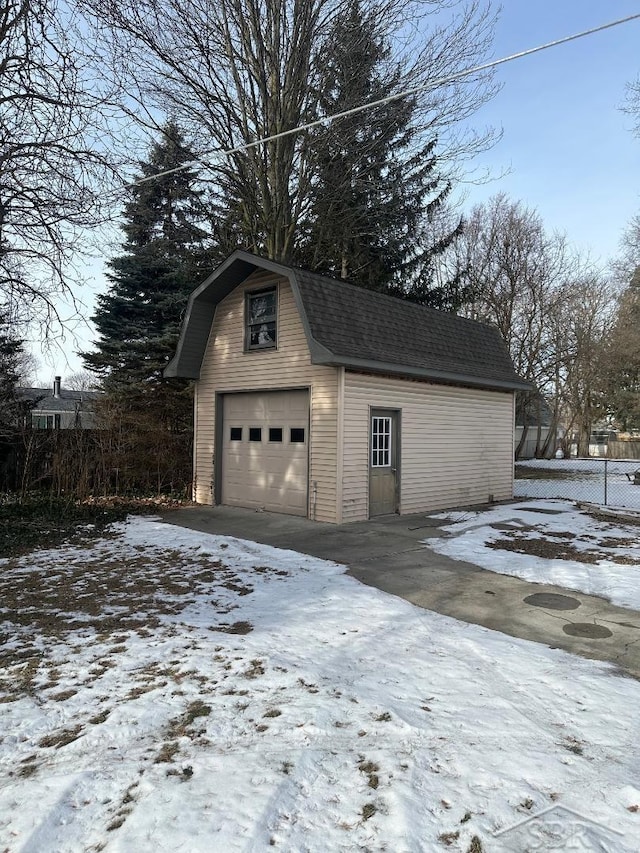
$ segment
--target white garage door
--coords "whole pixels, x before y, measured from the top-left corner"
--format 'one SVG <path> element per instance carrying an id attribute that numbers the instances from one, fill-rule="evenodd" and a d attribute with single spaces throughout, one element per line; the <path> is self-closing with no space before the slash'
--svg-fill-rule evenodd
<path id="1" fill-rule="evenodd" d="M 306 516 L 308 501 L 308 450 L 309 396 L 307 391 L 274 392 L 228 394 L 223 397 L 223 419 L 222 504 L 259 508 L 290 514 Z"/>

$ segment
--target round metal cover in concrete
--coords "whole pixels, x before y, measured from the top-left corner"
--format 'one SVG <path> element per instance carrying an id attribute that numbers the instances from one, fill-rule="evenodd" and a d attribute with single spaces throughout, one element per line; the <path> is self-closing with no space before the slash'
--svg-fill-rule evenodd
<path id="1" fill-rule="evenodd" d="M 607 638 L 612 636 L 612 631 L 605 627 L 597 624 L 589 623 L 571 623 L 563 626 L 563 632 L 571 636 L 584 637 L 586 638 L 597 639 Z"/>
<path id="2" fill-rule="evenodd" d="M 581 602 L 572 597 L 554 593 L 535 593 L 524 598 L 523 601 L 530 605 L 542 608 L 556 610 L 572 610 L 576 609 L 580 606 Z"/>

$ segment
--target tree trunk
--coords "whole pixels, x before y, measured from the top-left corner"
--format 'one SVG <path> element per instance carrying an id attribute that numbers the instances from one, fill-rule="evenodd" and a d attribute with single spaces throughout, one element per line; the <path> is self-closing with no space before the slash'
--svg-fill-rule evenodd
<path id="1" fill-rule="evenodd" d="M 516 460 L 520 459 L 521 454 L 526 441 L 527 436 L 529 427 L 525 424 L 523 427 L 521 436 L 517 446 L 515 450 L 515 458 Z"/>
<path id="2" fill-rule="evenodd" d="M 580 420 L 578 432 L 578 440 L 577 453 L 578 457 L 589 457 L 590 431 L 590 426 L 586 417 Z"/>

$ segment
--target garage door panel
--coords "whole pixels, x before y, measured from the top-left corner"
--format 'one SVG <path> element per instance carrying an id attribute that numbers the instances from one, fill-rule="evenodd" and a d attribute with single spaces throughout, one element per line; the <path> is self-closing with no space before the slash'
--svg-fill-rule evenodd
<path id="1" fill-rule="evenodd" d="M 226 504 L 253 507 L 306 516 L 308 500 L 308 449 L 309 395 L 306 391 L 289 391 L 224 395 L 223 399 L 222 486 L 222 502 Z M 251 429 L 260 431 L 260 441 L 249 441 Z M 304 437 L 304 441 L 291 441 L 293 428 L 293 438 Z M 236 430 L 232 441 L 231 428 Z"/>

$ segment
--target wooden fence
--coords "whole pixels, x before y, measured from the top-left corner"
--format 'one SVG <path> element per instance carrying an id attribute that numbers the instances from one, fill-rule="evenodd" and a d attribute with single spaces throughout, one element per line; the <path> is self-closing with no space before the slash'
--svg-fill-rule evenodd
<path id="1" fill-rule="evenodd" d="M 627 459 L 640 460 L 640 440 L 609 440 L 608 445 L 608 457 L 616 459 Z"/>

